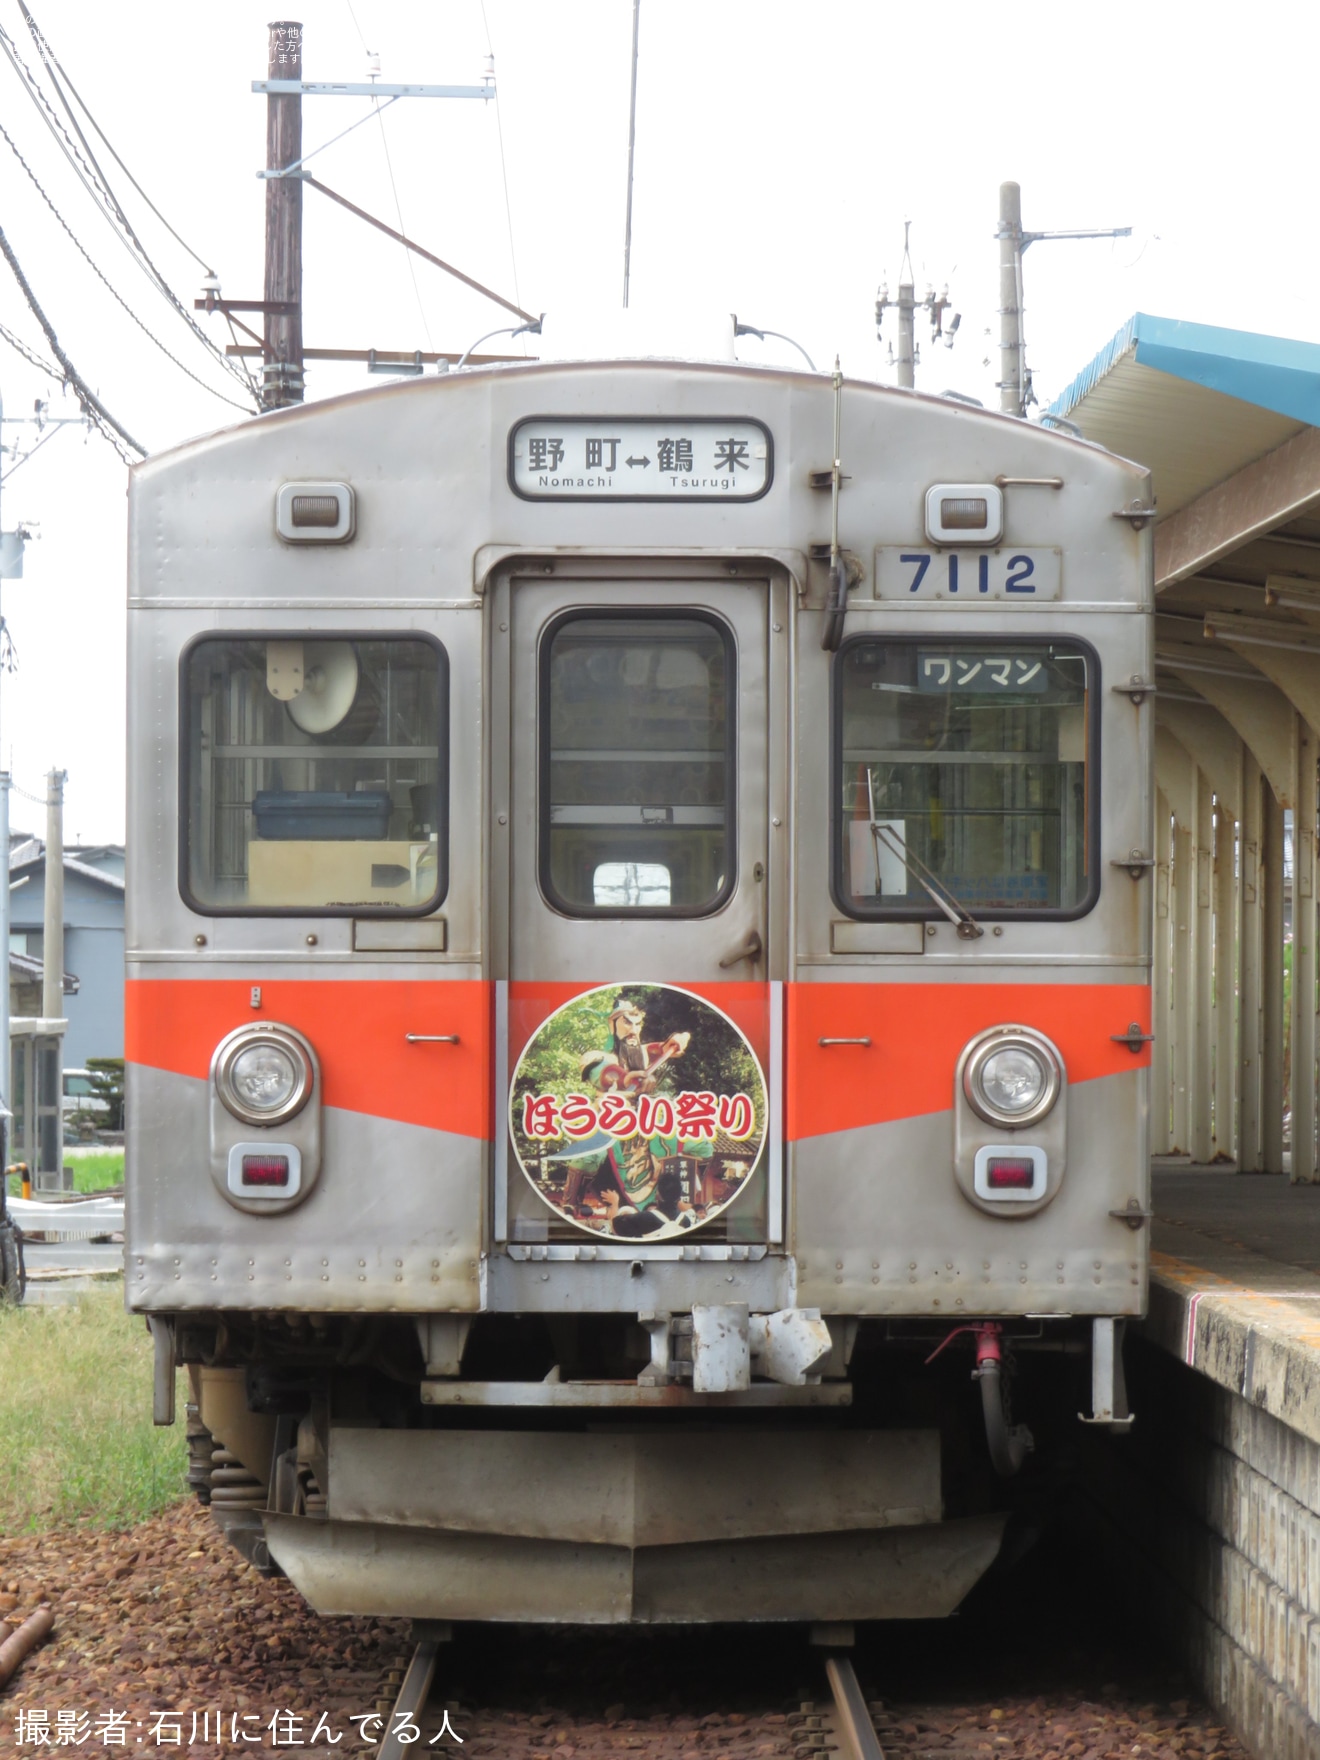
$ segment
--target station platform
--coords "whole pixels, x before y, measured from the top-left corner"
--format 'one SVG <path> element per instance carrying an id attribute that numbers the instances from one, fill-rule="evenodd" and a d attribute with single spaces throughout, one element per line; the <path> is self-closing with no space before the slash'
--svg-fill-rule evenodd
<path id="1" fill-rule="evenodd" d="M 1320 1184 L 1292 1185 L 1287 1175 L 1241 1175 L 1229 1164 L 1208 1167 L 1162 1159 L 1154 1167 L 1151 1300 L 1145 1335 L 1201 1374 L 1315 1442 L 1320 1442 Z"/>
<path id="2" fill-rule="evenodd" d="M 1154 1163 L 1151 1282 L 1148 1319 L 1130 1328 L 1126 1359 L 1134 1427 L 1124 1437 L 1100 1437 L 1090 1459 L 1087 1486 L 1143 1605 L 1179 1650 L 1192 1673 L 1259 1760 L 1320 1760 L 1320 1184 L 1292 1185 L 1287 1175 L 1239 1175 L 1231 1165 L 1199 1166 L 1169 1157 Z"/>

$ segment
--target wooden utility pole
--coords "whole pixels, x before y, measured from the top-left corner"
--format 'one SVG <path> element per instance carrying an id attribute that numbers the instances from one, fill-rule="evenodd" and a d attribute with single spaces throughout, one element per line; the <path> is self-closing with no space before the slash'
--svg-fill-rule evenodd
<path id="1" fill-rule="evenodd" d="M 278 408 L 304 401 L 302 314 L 302 224 L 303 190 L 300 175 L 269 177 L 266 182 L 263 402 L 267 408 Z M 267 171 L 275 172 L 298 163 L 302 158 L 301 93 L 267 94 Z M 282 20 L 269 25 L 268 80 L 302 82 L 302 24 Z"/>

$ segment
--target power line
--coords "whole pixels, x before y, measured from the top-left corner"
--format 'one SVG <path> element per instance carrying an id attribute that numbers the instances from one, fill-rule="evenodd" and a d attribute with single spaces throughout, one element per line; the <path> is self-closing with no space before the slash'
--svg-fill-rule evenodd
<path id="1" fill-rule="evenodd" d="M 45 360 L 41 357 L 5 326 L 0 323 L 0 339 L 9 344 L 22 358 L 54 380 L 59 381 L 62 376 L 59 367 Z"/>
<path id="2" fill-rule="evenodd" d="M 40 324 L 53 353 L 63 371 L 63 378 L 73 389 L 84 411 L 120 454 L 125 463 L 133 463 L 113 436 L 118 437 L 144 458 L 147 451 L 109 412 L 79 373 L 61 346 L 52 325 L 38 302 L 2 229 L 0 229 L 0 248 L 32 312 Z"/>
<path id="3" fill-rule="evenodd" d="M 189 368 L 154 334 L 113 285 L 82 244 L 38 179 L 1 122 L 0 134 L 40 195 L 79 253 L 126 314 L 159 350 L 194 383 L 229 406 L 246 412 L 246 406 L 238 403 L 207 383 Z"/>
<path id="4" fill-rule="evenodd" d="M 170 287 L 164 275 L 157 267 L 134 229 L 95 158 L 69 103 L 55 70 L 59 66 L 50 47 L 23 0 L 19 4 L 57 95 L 85 151 L 95 176 L 119 221 L 162 294 L 217 361 L 242 382 L 243 377 L 235 373 L 231 364 L 196 322 Z M 106 138 L 84 104 L 88 119 L 101 137 Z"/>
<path id="5" fill-rule="evenodd" d="M 126 222 L 121 226 L 118 216 L 122 211 L 100 172 L 87 162 L 51 106 L 36 77 L 21 57 L 8 33 L 0 26 L 0 46 L 56 143 L 94 203 L 134 261 L 165 300 L 180 316 L 207 350 L 225 370 L 247 389 L 246 377 L 209 338 L 183 306 Z M 52 73 L 52 82 L 64 103 L 62 89 Z"/>
<path id="6" fill-rule="evenodd" d="M 215 271 L 181 236 L 169 221 L 153 203 L 103 132 L 54 53 L 47 44 L 51 62 L 86 116 L 91 126 L 134 189 L 153 214 L 182 248 L 210 277 Z"/>

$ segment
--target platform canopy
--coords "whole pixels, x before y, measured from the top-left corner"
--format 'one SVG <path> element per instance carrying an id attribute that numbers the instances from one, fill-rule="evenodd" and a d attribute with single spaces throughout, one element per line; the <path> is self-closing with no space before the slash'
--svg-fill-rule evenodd
<path id="1" fill-rule="evenodd" d="M 1166 676 L 1160 694 L 1170 700 L 1205 699 L 1233 717 L 1242 738 L 1251 719 L 1250 746 L 1283 806 L 1292 809 L 1296 787 L 1282 739 L 1282 711 L 1294 709 L 1320 738 L 1320 345 L 1139 314 L 1135 315 L 1056 400 L 1045 415 L 1150 468 L 1156 516 L 1154 537 L 1158 664 Z"/>
<path id="2" fill-rule="evenodd" d="M 1281 1169 L 1289 1120 L 1293 1179 L 1320 1178 L 1316 1136 L 1317 752 L 1320 748 L 1320 345 L 1138 314 L 1085 367 L 1043 416 L 1150 468 L 1154 503 L 1156 780 L 1156 1014 L 1154 1137 L 1156 1150 L 1190 1150 L 1196 1161 L 1233 1155 L 1245 1169 Z M 1284 942 L 1292 942 L 1291 1063 L 1312 1078 L 1290 1082 L 1283 1057 Z"/>

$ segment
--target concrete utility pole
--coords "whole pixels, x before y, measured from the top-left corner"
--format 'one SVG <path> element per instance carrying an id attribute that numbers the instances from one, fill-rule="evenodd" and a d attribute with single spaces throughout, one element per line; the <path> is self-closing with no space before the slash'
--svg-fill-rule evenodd
<path id="1" fill-rule="evenodd" d="M 1045 241 L 1130 237 L 1131 227 L 1027 232 L 1022 229 L 1020 185 L 1012 181 L 1000 185 L 998 238 L 1000 243 L 1001 411 L 1023 417 L 1029 404 L 1035 401 L 1025 359 L 1022 257 L 1031 243 Z"/>
<path id="2" fill-rule="evenodd" d="M 899 343 L 896 362 L 896 384 L 903 388 L 915 388 L 915 295 L 914 284 L 910 281 L 900 282 L 898 290 L 898 301 Z"/>
<path id="3" fill-rule="evenodd" d="M 1001 378 L 999 382 L 1001 412 L 1021 416 L 1025 403 L 1025 386 L 1022 335 L 1021 268 L 1022 242 L 1020 186 L 1015 182 L 1001 183 L 999 195 L 1000 295 L 1001 338 L 1000 343 Z"/>
<path id="4" fill-rule="evenodd" d="M 921 303 L 916 301 L 909 246 L 910 221 L 904 221 L 904 246 L 897 300 L 889 299 L 887 283 L 882 283 L 877 293 L 876 308 L 877 339 L 880 338 L 884 311 L 892 307 L 897 309 L 899 332 L 898 351 L 895 357 L 891 344 L 890 359 L 896 370 L 896 384 L 901 388 L 914 389 L 917 354 L 915 339 L 915 312 L 919 307 L 930 315 L 933 340 L 941 340 L 950 348 L 960 323 L 960 316 L 955 314 L 946 334 L 943 323 L 944 315 L 950 306 L 947 285 L 938 297 L 929 285 Z"/>
<path id="5" fill-rule="evenodd" d="M 268 177 L 266 184 L 263 401 L 268 409 L 302 403 L 304 395 L 302 312 L 302 225 L 303 189 L 300 175 Z M 278 172 L 302 159 L 302 93 L 267 93 L 267 170 Z M 302 79 L 302 24 L 282 20 L 269 25 L 268 79 L 281 81 Z"/>
<path id="6" fill-rule="evenodd" d="M 63 787 L 67 773 L 53 768 L 48 773 L 43 942 L 43 988 L 42 1015 L 47 1020 L 63 1018 L 64 900 L 63 850 Z"/>

